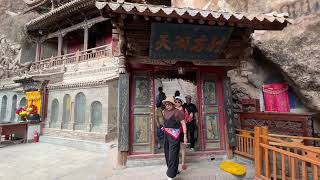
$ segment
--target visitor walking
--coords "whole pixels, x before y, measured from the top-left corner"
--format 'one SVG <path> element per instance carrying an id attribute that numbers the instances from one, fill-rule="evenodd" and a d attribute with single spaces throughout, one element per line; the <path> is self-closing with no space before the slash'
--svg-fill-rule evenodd
<path id="1" fill-rule="evenodd" d="M 184 103 L 183 99 L 181 98 L 183 97 L 177 96 L 175 98 L 175 107 L 184 114 L 184 121 L 186 122 L 189 118 L 189 114 L 186 109 L 182 106 Z M 182 161 L 181 159 L 182 169 L 185 170 L 187 169 L 186 161 L 185 163 L 186 155 L 186 148 L 187 144 L 184 143 L 184 138 L 183 140 L 184 133 L 181 133 L 180 140 L 181 144 L 180 149 L 181 147 L 181 153 Z"/>
<path id="2" fill-rule="evenodd" d="M 174 96 L 174 98 L 178 96 L 180 96 L 180 91 L 178 90 L 176 90 Z"/>
<path id="3" fill-rule="evenodd" d="M 164 148 L 165 156 L 167 167 L 168 168 L 166 173 L 168 177 L 168 180 L 175 178 L 178 172 L 179 160 L 180 140 L 181 130 L 180 126 L 182 126 L 182 130 L 184 134 L 184 143 L 187 143 L 186 129 L 186 125 L 184 120 L 184 116 L 183 112 L 175 108 L 174 98 L 172 97 L 168 97 L 162 102 L 165 106 L 165 110 L 163 111 L 164 119 L 164 127 L 161 129 L 165 132 L 164 137 Z"/>
<path id="4" fill-rule="evenodd" d="M 157 134 L 157 145 L 158 149 L 161 149 L 161 141 L 162 141 L 164 137 L 163 132 L 161 129 L 163 126 L 163 116 L 162 111 L 164 110 L 164 106 L 162 102 L 162 101 L 166 99 L 166 95 L 163 91 L 163 87 L 159 87 L 158 90 L 158 94 L 156 98 L 156 114 Z"/>
<path id="5" fill-rule="evenodd" d="M 192 103 L 192 99 L 190 95 L 187 95 L 186 98 L 186 103 L 182 106 L 188 111 L 189 115 L 189 119 L 187 123 L 187 128 L 188 136 L 187 136 L 190 142 L 190 150 L 193 151 L 194 151 L 195 143 L 196 139 L 195 138 L 195 131 L 197 127 L 198 122 L 197 119 L 197 115 L 196 115 L 198 111 L 196 105 Z"/>

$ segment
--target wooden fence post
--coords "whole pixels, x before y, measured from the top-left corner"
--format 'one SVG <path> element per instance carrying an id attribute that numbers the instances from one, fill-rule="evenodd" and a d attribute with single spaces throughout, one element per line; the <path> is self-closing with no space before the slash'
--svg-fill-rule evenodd
<path id="1" fill-rule="evenodd" d="M 261 126 L 261 134 L 264 136 L 268 136 L 269 131 L 268 133 L 268 127 L 267 126 L 263 126 L 262 128 Z M 269 143 L 268 142 L 268 139 L 266 138 L 262 138 L 262 141 L 261 142 L 265 144 Z"/>
<path id="2" fill-rule="evenodd" d="M 256 178 L 261 176 L 261 159 L 260 142 L 260 137 L 262 132 L 262 128 L 260 127 L 255 127 L 254 130 L 255 142 L 254 153 L 255 169 L 255 176 Z"/>
<path id="3" fill-rule="evenodd" d="M 270 175 L 270 165 L 269 163 L 270 161 L 269 157 L 269 153 L 268 149 L 264 148 L 260 150 L 263 154 L 263 156 L 261 156 L 261 159 L 263 163 L 264 161 L 264 166 L 262 164 L 260 165 L 264 167 L 264 172 L 266 177 L 266 178 L 270 179 L 271 178 Z M 267 126 L 263 126 L 262 128 L 261 126 L 261 130 L 262 132 L 261 133 L 264 137 L 261 138 L 261 143 L 266 144 L 264 145 L 269 145 L 268 140 L 268 128 Z M 262 155 L 261 153 L 260 155 Z"/>
<path id="4" fill-rule="evenodd" d="M 267 158 L 268 154 L 268 152 L 267 151 L 263 151 L 260 147 L 260 143 L 267 144 L 268 144 L 268 139 L 266 138 L 268 135 L 268 127 L 255 127 L 254 131 L 255 139 L 255 149 L 254 153 L 255 167 L 255 177 L 259 178 L 261 176 L 262 170 L 262 161 L 263 157 L 264 157 L 266 161 L 270 160 Z M 270 174 L 269 164 L 268 162 L 265 162 L 265 169 L 266 177 L 269 178 Z M 262 138 L 261 136 L 266 136 Z M 262 156 L 263 154 L 264 156 Z"/>

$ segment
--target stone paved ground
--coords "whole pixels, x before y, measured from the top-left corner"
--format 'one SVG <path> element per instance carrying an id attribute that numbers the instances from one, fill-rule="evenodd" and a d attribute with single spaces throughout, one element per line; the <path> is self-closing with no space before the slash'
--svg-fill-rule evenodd
<path id="1" fill-rule="evenodd" d="M 106 177 L 111 175 L 111 169 L 106 160 L 108 159 L 107 155 L 91 152 L 79 150 L 62 146 L 43 143 L 36 144 L 23 144 L 8 146 L 0 149 L 0 180 L 66 180 L 81 179 L 85 180 L 88 179 L 92 180 L 97 179 L 106 179 Z"/>
<path id="2" fill-rule="evenodd" d="M 43 143 L 36 144 L 26 144 L 14 145 L 0 148 L 0 180 L 103 180 L 107 179 L 114 180 L 159 180 L 166 179 L 165 176 L 166 167 L 163 165 L 139 167 L 129 168 L 121 170 L 113 170 L 111 163 L 111 158 L 106 154 L 102 154 L 80 150 L 63 146 Z M 219 162 L 211 161 L 206 161 L 189 165 L 188 170 L 181 173 L 176 179 L 179 180 L 223 180 L 228 179 L 232 180 L 237 178 L 221 171 L 218 167 Z"/>

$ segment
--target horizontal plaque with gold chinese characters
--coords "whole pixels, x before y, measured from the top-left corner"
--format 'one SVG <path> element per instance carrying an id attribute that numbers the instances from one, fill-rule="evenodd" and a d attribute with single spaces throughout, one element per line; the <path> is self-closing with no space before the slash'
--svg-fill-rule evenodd
<path id="1" fill-rule="evenodd" d="M 223 49 L 227 44 L 233 30 L 233 27 L 216 26 L 196 25 L 180 24 L 158 23 L 152 23 L 152 29 L 150 41 L 150 50 L 149 54 L 150 58 L 155 59 L 166 59 L 189 60 L 196 60 L 200 59 L 207 60 L 212 60 L 218 58 Z"/>

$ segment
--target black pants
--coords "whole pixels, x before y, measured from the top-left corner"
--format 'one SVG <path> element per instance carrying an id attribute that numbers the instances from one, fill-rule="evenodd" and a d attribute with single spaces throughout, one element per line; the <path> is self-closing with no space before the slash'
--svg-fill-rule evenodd
<path id="1" fill-rule="evenodd" d="M 195 128 L 196 125 L 194 121 L 190 121 L 192 122 L 187 123 L 187 130 L 188 136 L 188 140 L 190 143 L 190 148 L 194 148 L 195 146 L 195 140 L 196 142 L 195 137 L 195 130 L 196 126 Z"/>
<path id="2" fill-rule="evenodd" d="M 170 136 L 165 133 L 164 138 L 164 148 L 166 163 L 168 168 L 166 173 L 168 177 L 172 178 L 176 177 L 178 169 L 179 163 L 179 158 L 180 144 L 179 140 L 175 140 Z"/>

